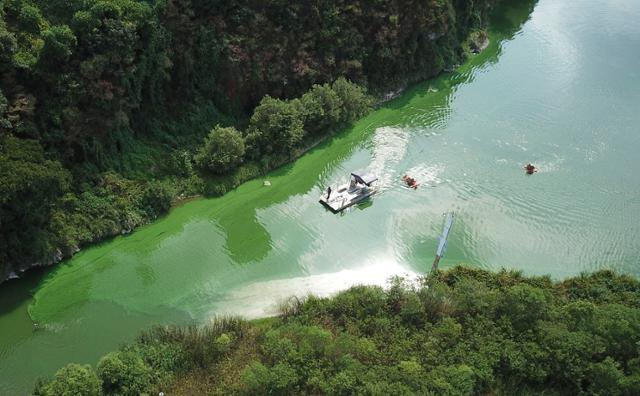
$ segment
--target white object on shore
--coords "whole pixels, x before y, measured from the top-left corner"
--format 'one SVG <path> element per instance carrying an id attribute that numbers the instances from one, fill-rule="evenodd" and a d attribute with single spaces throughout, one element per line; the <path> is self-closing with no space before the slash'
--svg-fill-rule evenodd
<path id="1" fill-rule="evenodd" d="M 271 186 L 271 182 L 267 180 L 265 180 L 263 184 L 265 186 Z"/>

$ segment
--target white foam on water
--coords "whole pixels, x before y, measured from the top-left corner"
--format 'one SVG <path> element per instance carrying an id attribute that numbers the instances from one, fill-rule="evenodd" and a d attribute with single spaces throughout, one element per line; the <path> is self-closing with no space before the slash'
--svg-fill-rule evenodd
<path id="1" fill-rule="evenodd" d="M 396 177 L 396 167 L 392 166 L 397 163 L 405 156 L 409 140 L 409 134 L 408 130 L 398 127 L 382 127 L 376 129 L 373 139 L 373 155 L 372 162 L 367 170 L 378 177 L 378 185 L 381 190 L 389 189 Z"/>
<path id="2" fill-rule="evenodd" d="M 415 166 L 407 170 L 406 174 L 415 179 L 416 179 L 420 186 L 434 186 L 443 183 L 439 176 L 444 170 L 444 166 L 439 164 L 433 165 L 427 165 L 423 163 Z"/>
<path id="3" fill-rule="evenodd" d="M 372 285 L 385 286 L 393 276 L 403 276 L 408 279 L 415 280 L 419 274 L 403 266 L 390 256 L 368 258 L 364 266 L 346 269 L 331 273 L 317 274 L 308 276 L 257 282 L 246 285 L 232 291 L 219 301 L 212 310 L 209 316 L 213 317 L 221 315 L 238 315 L 248 318 L 256 318 L 276 315 L 280 304 L 293 296 L 303 298 L 311 294 L 320 297 L 327 297 L 356 285 Z"/>

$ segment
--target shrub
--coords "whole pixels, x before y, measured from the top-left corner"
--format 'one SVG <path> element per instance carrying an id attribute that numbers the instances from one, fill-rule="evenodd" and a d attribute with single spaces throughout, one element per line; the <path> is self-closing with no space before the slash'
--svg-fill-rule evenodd
<path id="1" fill-rule="evenodd" d="M 473 372 L 471 368 L 465 365 L 459 365 L 457 366 L 441 366 L 436 368 L 427 375 L 428 386 L 435 394 L 444 396 L 446 395 L 455 396 L 462 395 L 473 395 L 474 385 Z"/>
<path id="2" fill-rule="evenodd" d="M 341 122 L 343 104 L 342 100 L 329 84 L 315 85 L 306 93 L 301 98 L 301 104 L 304 121 L 305 130 L 310 133 L 325 133 L 334 128 Z"/>
<path id="3" fill-rule="evenodd" d="M 149 388 L 152 380 L 152 371 L 145 363 L 137 353 L 125 350 L 125 351 L 112 352 L 101 358 L 97 366 L 97 373 L 103 383 L 103 388 L 106 393 L 129 395 L 139 395 Z"/>
<path id="4" fill-rule="evenodd" d="M 193 165 L 192 163 L 193 157 L 188 151 L 184 150 L 177 150 L 172 153 L 166 166 L 166 170 L 168 174 L 184 177 L 189 177 L 193 175 Z"/>
<path id="5" fill-rule="evenodd" d="M 252 147 L 252 151 L 253 155 L 259 154 L 280 153 L 289 154 L 302 140 L 304 134 L 303 121 L 300 104 L 298 100 L 285 101 L 273 98 L 267 95 L 262 99 L 260 103 L 256 108 L 250 120 L 248 142 Z"/>
<path id="6" fill-rule="evenodd" d="M 502 307 L 503 311 L 509 318 L 515 329 L 522 331 L 534 325 L 537 320 L 546 318 L 549 313 L 548 309 L 550 301 L 549 295 L 541 289 L 530 286 L 526 284 L 522 284 L 510 287 L 504 298 Z"/>
<path id="7" fill-rule="evenodd" d="M 367 95 L 365 89 L 343 78 L 338 78 L 332 85 L 332 89 L 339 98 L 342 103 L 343 107 L 342 113 L 340 119 L 341 122 L 350 123 L 367 114 L 370 110 L 373 103 L 373 99 Z"/>
<path id="8" fill-rule="evenodd" d="M 92 368 L 88 365 L 81 365 L 72 363 L 57 371 L 52 381 L 44 384 L 39 384 L 33 394 L 44 396 L 96 396 L 101 394 L 101 382 L 96 375 Z"/>
<path id="9" fill-rule="evenodd" d="M 212 173 L 221 174 L 226 173 L 234 169 L 242 163 L 245 153 L 245 143 L 240 133 L 234 127 L 222 127 L 218 125 L 211 130 L 205 141 L 204 146 L 199 150 L 195 157 L 195 161 L 199 168 Z"/>
<path id="10" fill-rule="evenodd" d="M 243 370 L 242 375 L 242 380 L 250 394 L 266 394 L 269 387 L 271 378 L 269 369 L 259 362 L 254 361 Z"/>
<path id="11" fill-rule="evenodd" d="M 142 209 L 152 218 L 157 217 L 167 212 L 170 208 L 174 197 L 174 193 L 168 184 L 158 181 L 152 181 L 145 188 L 142 198 Z"/>

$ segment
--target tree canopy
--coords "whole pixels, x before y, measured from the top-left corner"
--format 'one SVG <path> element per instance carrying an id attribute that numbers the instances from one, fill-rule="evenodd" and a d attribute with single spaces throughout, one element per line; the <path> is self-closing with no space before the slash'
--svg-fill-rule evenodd
<path id="1" fill-rule="evenodd" d="M 134 382 L 150 393 L 165 392 L 263 395 L 270 394 L 346 394 L 465 395 L 488 394 L 546 394 L 637 395 L 640 391 L 640 281 L 605 270 L 554 283 L 549 277 L 526 277 L 517 272 L 503 271 L 495 273 L 462 267 L 457 267 L 417 281 L 395 278 L 387 287 L 357 286 L 329 298 L 308 297 L 305 301 L 293 298 L 282 305 L 280 317 L 250 322 L 233 318 L 221 319 L 199 327 L 159 327 L 141 335 L 138 341 L 102 358 L 98 364 L 98 373 L 104 394 L 126 393 Z"/>

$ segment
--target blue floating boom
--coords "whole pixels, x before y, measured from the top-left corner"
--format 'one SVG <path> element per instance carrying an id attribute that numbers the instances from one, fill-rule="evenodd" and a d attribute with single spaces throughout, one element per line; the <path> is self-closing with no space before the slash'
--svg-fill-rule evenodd
<path id="1" fill-rule="evenodd" d="M 439 239 L 439 244 L 436 253 L 437 256 L 443 257 L 445 251 L 448 244 L 448 238 L 453 222 L 453 212 L 448 212 L 444 225 L 443 231 Z"/>
<path id="2" fill-rule="evenodd" d="M 452 227 L 454 215 L 453 212 L 449 212 L 446 216 L 442 233 L 439 238 L 439 242 L 438 247 L 436 252 L 436 256 L 432 266 L 431 273 L 437 270 L 440 259 L 443 257 L 445 252 L 448 245 L 448 239 L 450 231 Z"/>

